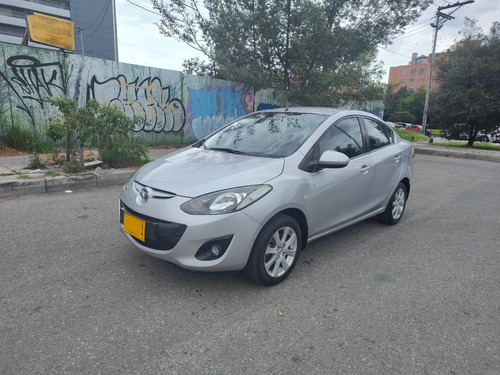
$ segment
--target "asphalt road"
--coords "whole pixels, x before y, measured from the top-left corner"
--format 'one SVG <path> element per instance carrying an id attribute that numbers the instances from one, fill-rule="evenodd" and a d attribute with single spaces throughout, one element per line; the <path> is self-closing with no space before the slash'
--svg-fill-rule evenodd
<path id="1" fill-rule="evenodd" d="M 500 374 L 500 198 L 499 191 L 500 163 L 417 155 L 414 181 L 405 216 L 397 226 L 391 227 L 369 220 L 310 244 L 291 276 L 282 284 L 269 288 L 258 286 L 238 272 L 213 274 L 191 272 L 138 253 L 119 231 L 117 198 L 121 188 L 115 187 L 65 193 L 53 193 L 0 200 L 0 374 L 332 374 Z"/>

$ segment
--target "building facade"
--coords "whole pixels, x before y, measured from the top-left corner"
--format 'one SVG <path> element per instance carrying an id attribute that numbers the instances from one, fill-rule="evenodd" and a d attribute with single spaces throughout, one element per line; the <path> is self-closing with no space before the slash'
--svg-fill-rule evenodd
<path id="1" fill-rule="evenodd" d="M 405 86 L 410 91 L 414 91 L 421 87 L 427 90 L 428 86 L 430 66 L 431 62 L 431 56 L 420 56 L 416 53 L 412 53 L 412 59 L 408 65 L 397 66 L 395 67 L 390 67 L 388 83 L 394 85 L 396 91 Z M 435 62 L 442 57 L 445 53 L 435 53 Z M 431 90 L 436 90 L 438 86 L 435 82 L 432 81 Z"/>
<path id="2" fill-rule="evenodd" d="M 66 19 L 73 21 L 75 25 L 75 54 L 115 61 L 119 60 L 118 55 L 116 23 L 115 0 L 0 0 L 0 42 L 21 45 L 26 35 L 26 16 L 35 12 Z M 28 46 L 47 48 L 51 48 L 28 40 Z"/>

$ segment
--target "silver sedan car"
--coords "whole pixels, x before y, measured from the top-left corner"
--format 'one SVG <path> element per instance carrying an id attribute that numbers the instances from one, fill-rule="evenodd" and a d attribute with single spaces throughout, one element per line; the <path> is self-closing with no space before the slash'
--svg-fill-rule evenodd
<path id="1" fill-rule="evenodd" d="M 236 120 L 189 147 L 171 153 L 139 169 L 125 185 L 120 196 L 120 222 L 126 236 L 139 250 L 187 269 L 202 271 L 244 270 L 249 277 L 265 285 L 278 284 L 290 274 L 307 243 L 373 216 L 388 224 L 397 224 L 402 217 L 409 193 L 413 167 L 414 150 L 410 143 L 401 139 L 394 131 L 377 117 L 366 112 L 325 108 L 286 108 L 256 112 Z"/>

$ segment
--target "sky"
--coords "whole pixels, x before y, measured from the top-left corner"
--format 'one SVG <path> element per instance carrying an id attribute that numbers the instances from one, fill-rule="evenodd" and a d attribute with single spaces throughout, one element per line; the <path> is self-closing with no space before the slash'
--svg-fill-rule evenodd
<path id="1" fill-rule="evenodd" d="M 148 66 L 179 71 L 183 71 L 182 64 L 184 60 L 194 57 L 201 57 L 199 52 L 173 39 L 162 36 L 156 24 L 161 18 L 152 7 L 150 0 L 115 0 L 116 7 L 119 61 L 132 64 Z M 413 51 L 420 55 L 428 55 L 432 53 L 433 29 L 430 25 L 436 19 L 435 15 L 438 7 L 458 3 L 455 1 L 435 0 L 433 5 L 423 12 L 420 18 L 412 25 L 406 28 L 405 33 L 393 39 L 392 44 L 379 46 L 378 61 L 382 62 L 386 72 L 382 82 L 387 83 L 388 73 L 391 66 L 407 65 L 410 61 Z M 500 0 L 475 0 L 475 2 L 464 6 L 455 11 L 452 15 L 455 19 L 447 21 L 438 33 L 436 52 L 443 52 L 461 38 L 459 32 L 463 28 L 465 17 L 477 20 L 477 24 L 487 35 L 493 22 L 500 21 Z M 450 8 L 442 11 L 449 15 L 455 8 Z"/>

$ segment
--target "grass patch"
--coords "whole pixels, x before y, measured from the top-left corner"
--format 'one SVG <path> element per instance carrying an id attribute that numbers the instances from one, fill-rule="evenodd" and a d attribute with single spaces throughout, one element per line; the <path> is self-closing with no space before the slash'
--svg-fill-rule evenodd
<path id="1" fill-rule="evenodd" d="M 408 141 L 413 142 L 429 141 L 429 137 L 419 132 L 410 131 L 394 128 L 394 129 L 400 136 L 402 138 Z"/>
<path id="2" fill-rule="evenodd" d="M 0 175 L 1 177 L 8 176 L 16 175 L 17 173 L 15 172 L 11 172 L 13 173 L 0 173 Z"/>
<path id="3" fill-rule="evenodd" d="M 51 177 L 56 177 L 62 175 L 54 171 L 46 171 L 44 174 L 44 176 Z"/>
<path id="4" fill-rule="evenodd" d="M 481 142 L 474 142 L 472 149 L 478 149 L 489 150 L 500 151 L 500 146 L 489 143 Z M 444 142 L 442 143 L 433 143 L 435 144 L 433 145 L 459 148 L 469 149 L 471 148 L 467 146 L 467 142 Z"/>
<path id="5" fill-rule="evenodd" d="M 19 174 L 18 179 L 28 179 L 31 177 L 27 175 L 20 175 Z"/>

